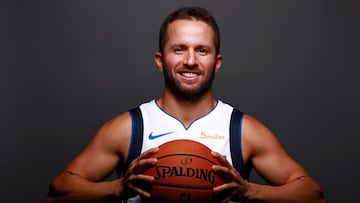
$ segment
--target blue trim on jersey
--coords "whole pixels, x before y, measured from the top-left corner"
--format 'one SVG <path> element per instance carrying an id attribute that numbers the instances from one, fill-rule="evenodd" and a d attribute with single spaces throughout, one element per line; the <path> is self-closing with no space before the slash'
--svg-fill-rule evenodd
<path id="1" fill-rule="evenodd" d="M 141 154 L 143 138 L 143 120 L 140 108 L 138 107 L 133 109 L 129 110 L 132 120 L 132 131 L 131 135 L 130 144 L 128 152 L 128 155 L 126 159 L 124 173 L 128 168 L 130 164 L 135 158 Z"/>
<path id="2" fill-rule="evenodd" d="M 244 179 L 248 179 L 249 174 L 245 166 L 245 164 L 242 152 L 242 120 L 244 113 L 237 110 L 238 109 L 233 109 L 232 116 L 231 114 L 230 133 L 230 148 L 232 160 L 234 168 L 236 168 Z"/>
<path id="3" fill-rule="evenodd" d="M 244 114 L 245 113 L 241 112 L 234 108 L 231 117 L 230 127 L 229 131 L 230 135 L 230 150 L 232 159 L 232 163 L 235 169 L 237 169 L 244 179 L 248 179 L 250 173 L 251 167 L 246 165 L 244 159 L 242 151 L 242 122 Z M 143 120 L 141 111 L 139 107 L 129 110 L 132 120 L 132 132 L 131 136 L 129 149 L 125 164 L 125 170 L 123 170 L 123 173 L 126 172 L 131 162 L 141 154 L 143 139 Z M 217 106 L 219 102 L 218 100 Z"/>
<path id="4" fill-rule="evenodd" d="M 179 120 L 179 119 L 172 115 L 164 111 L 157 102 L 157 99 L 154 99 L 154 101 L 157 107 L 163 112 L 169 116 L 173 118 L 179 122 L 180 123 L 181 123 L 185 130 L 188 130 L 191 126 L 194 123 L 198 120 L 199 120 L 204 117 L 205 117 L 209 114 L 214 111 L 219 103 L 219 100 L 216 101 L 216 104 L 213 109 L 212 109 L 206 114 L 198 118 L 191 122 L 189 126 L 187 128 L 183 123 L 183 122 Z"/>

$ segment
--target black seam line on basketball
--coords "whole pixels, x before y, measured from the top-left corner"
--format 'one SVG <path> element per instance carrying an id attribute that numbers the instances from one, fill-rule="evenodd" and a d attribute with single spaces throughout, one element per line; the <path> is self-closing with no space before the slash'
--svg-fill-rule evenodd
<path id="1" fill-rule="evenodd" d="M 207 158 L 197 155 L 191 154 L 179 153 L 177 154 L 173 154 L 161 156 L 156 159 L 160 159 L 172 156 L 184 155 L 189 156 L 201 158 L 206 160 L 215 165 L 217 164 L 211 160 L 210 160 Z"/>
<path id="2" fill-rule="evenodd" d="M 170 184 L 158 183 L 153 183 L 153 185 L 164 186 L 174 188 L 182 188 L 191 189 L 206 190 L 211 190 L 214 188 L 212 187 L 208 187 L 192 186 L 188 186 L 174 185 Z"/>

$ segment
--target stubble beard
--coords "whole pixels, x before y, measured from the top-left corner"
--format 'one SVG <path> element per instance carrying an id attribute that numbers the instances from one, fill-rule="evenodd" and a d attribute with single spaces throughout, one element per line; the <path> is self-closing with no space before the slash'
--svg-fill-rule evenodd
<path id="1" fill-rule="evenodd" d="M 167 66 L 165 66 L 163 70 L 165 85 L 172 93 L 175 97 L 181 100 L 192 101 L 197 100 L 199 99 L 211 89 L 213 81 L 215 77 L 215 68 L 211 71 L 207 78 L 196 88 L 188 88 L 183 85 L 182 85 L 180 81 L 173 77 Z"/>

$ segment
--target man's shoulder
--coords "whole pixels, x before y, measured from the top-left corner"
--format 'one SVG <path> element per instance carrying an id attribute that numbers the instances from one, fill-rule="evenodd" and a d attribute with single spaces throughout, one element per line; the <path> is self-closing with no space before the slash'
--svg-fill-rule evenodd
<path id="1" fill-rule="evenodd" d="M 249 146 L 249 150 L 253 152 L 258 151 L 262 151 L 270 146 L 278 146 L 279 141 L 278 140 L 271 130 L 265 125 L 257 119 L 251 115 L 245 114 L 243 118 L 243 123 L 242 127 L 243 131 L 242 136 L 244 143 Z"/>
<path id="2" fill-rule="evenodd" d="M 97 133 L 97 136 L 100 136 L 109 138 L 113 139 L 130 136 L 132 123 L 131 118 L 129 111 L 126 111 L 114 117 L 101 126 Z"/>

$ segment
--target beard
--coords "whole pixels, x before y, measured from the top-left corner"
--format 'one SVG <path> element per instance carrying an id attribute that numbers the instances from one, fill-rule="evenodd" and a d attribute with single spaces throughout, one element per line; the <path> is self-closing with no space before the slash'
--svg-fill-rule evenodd
<path id="1" fill-rule="evenodd" d="M 200 98 L 207 92 L 211 89 L 213 81 L 215 77 L 215 67 L 211 70 L 210 74 L 206 77 L 204 81 L 203 81 L 196 87 L 191 88 L 184 85 L 171 74 L 167 65 L 166 64 L 163 70 L 163 71 L 165 83 L 165 86 L 169 88 L 173 95 L 179 99 L 184 100 L 196 100 Z"/>

